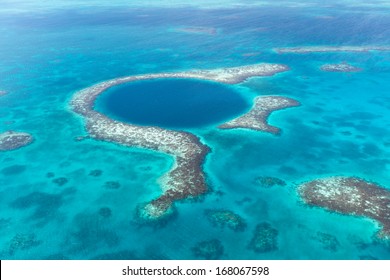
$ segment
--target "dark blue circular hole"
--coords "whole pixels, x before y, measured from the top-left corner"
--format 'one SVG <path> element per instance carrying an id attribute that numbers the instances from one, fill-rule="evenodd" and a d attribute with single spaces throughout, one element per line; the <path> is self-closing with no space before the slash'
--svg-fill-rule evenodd
<path id="1" fill-rule="evenodd" d="M 133 124 L 149 126 L 155 126 L 178 129 L 200 127 L 223 122 L 228 120 L 244 112 L 249 106 L 248 102 L 231 86 L 221 84 L 213 82 L 191 79 L 154 79 L 156 80 L 137 81 L 114 87 L 108 90 L 99 97 L 96 104 L 96 109 L 114 119 Z"/>

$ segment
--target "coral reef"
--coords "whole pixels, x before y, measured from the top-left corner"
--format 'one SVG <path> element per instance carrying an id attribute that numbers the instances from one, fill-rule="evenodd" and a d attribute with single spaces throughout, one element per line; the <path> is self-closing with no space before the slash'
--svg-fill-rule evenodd
<path id="1" fill-rule="evenodd" d="M 137 206 L 135 216 L 135 220 L 138 225 L 145 225 L 152 226 L 157 228 L 160 227 L 164 227 L 167 223 L 169 221 L 175 218 L 177 212 L 175 206 L 168 202 L 164 204 L 164 200 L 153 200 L 152 202 L 146 203 L 142 203 Z"/>
<path id="2" fill-rule="evenodd" d="M 264 222 L 257 225 L 254 231 L 253 236 L 248 246 L 248 248 L 258 253 L 267 253 L 278 249 L 277 242 L 278 231 L 269 224 L 270 223 Z"/>
<path id="3" fill-rule="evenodd" d="M 112 216 L 112 210 L 108 207 L 103 207 L 99 209 L 98 214 L 103 217 L 106 218 L 108 218 Z"/>
<path id="4" fill-rule="evenodd" d="M 382 225 L 382 229 L 378 234 L 379 238 L 390 239 L 390 191 L 374 183 L 366 181 L 362 179 L 354 177 L 347 177 L 337 176 L 335 177 L 321 178 L 304 183 L 299 186 L 298 191 L 304 202 L 310 205 L 324 208 L 328 210 L 344 214 L 363 216 L 368 217 L 375 220 Z"/>
<path id="5" fill-rule="evenodd" d="M 108 181 L 104 183 L 104 187 L 108 189 L 119 189 L 121 186 L 119 182 L 115 181 Z"/>
<path id="6" fill-rule="evenodd" d="M 286 184 L 286 182 L 281 179 L 275 177 L 263 176 L 259 176 L 261 177 L 256 177 L 254 181 L 255 184 L 263 188 L 269 188 L 275 186 L 285 186 Z"/>
<path id="7" fill-rule="evenodd" d="M 34 210 L 32 214 L 29 218 L 29 220 L 34 220 L 40 222 L 49 220 L 55 218 L 58 213 L 58 209 L 62 206 L 64 198 L 62 195 L 63 193 L 65 195 L 67 191 L 65 189 L 62 194 L 53 194 L 42 192 L 33 192 L 29 194 L 19 197 L 12 202 L 10 206 L 16 209 L 25 210 L 23 209 L 33 208 Z"/>
<path id="8" fill-rule="evenodd" d="M 219 240 L 215 239 L 211 239 L 211 240 L 202 241 L 196 244 L 192 249 L 192 251 L 195 257 L 207 260 L 215 260 L 219 259 L 223 256 L 224 252 L 224 248 L 222 244 Z"/>
<path id="9" fill-rule="evenodd" d="M 300 104 L 299 102 L 293 99 L 285 97 L 277 96 L 260 96 L 255 99 L 254 105 L 249 112 L 237 118 L 227 122 L 218 126 L 218 128 L 222 129 L 245 128 L 259 131 L 268 132 L 274 134 L 278 134 L 281 132 L 280 128 L 275 127 L 268 124 L 268 118 L 273 111 L 299 106 Z"/>
<path id="10" fill-rule="evenodd" d="M 340 244 L 337 238 L 334 236 L 330 234 L 321 232 L 317 232 L 315 236 L 312 238 L 318 241 L 322 244 L 324 249 L 334 252 L 336 252 L 338 249 L 340 245 Z"/>
<path id="11" fill-rule="evenodd" d="M 207 80 L 230 84 L 236 84 L 254 76 L 269 76 L 289 70 L 288 66 L 277 64 L 268 64 L 264 63 L 239 67 L 225 68 L 210 70 L 195 70 L 185 72 L 150 74 L 124 77 L 102 82 L 93 86 L 84 89 L 76 93 L 71 101 L 71 110 L 85 118 L 86 128 L 90 137 L 100 140 L 120 144 L 125 146 L 145 148 L 167 153 L 175 158 L 175 163 L 173 167 L 161 180 L 162 192 L 161 196 L 153 200 L 143 207 L 138 209 L 139 218 L 154 219 L 164 216 L 168 213 L 172 213 L 171 209 L 175 201 L 197 197 L 208 191 L 202 166 L 206 156 L 210 151 L 209 147 L 201 143 L 198 137 L 188 132 L 170 130 L 152 126 L 141 126 L 119 122 L 108 117 L 94 110 L 94 104 L 97 97 L 111 87 L 129 82 L 165 78 L 189 78 Z"/>
<path id="12" fill-rule="evenodd" d="M 244 219 L 240 216 L 229 210 L 215 209 L 209 209 L 204 211 L 204 213 L 208 220 L 215 226 L 223 228 L 226 226 L 231 229 L 235 231 L 244 231 L 247 225 Z"/>
<path id="13" fill-rule="evenodd" d="M 98 177 L 102 175 L 103 171 L 98 169 L 93 169 L 95 170 L 91 170 L 89 174 L 89 176 Z"/>
<path id="14" fill-rule="evenodd" d="M 7 95 L 8 93 L 8 92 L 4 90 L 0 90 L 0 97 L 3 96 Z"/>
<path id="15" fill-rule="evenodd" d="M 320 68 L 322 71 L 329 72 L 358 72 L 362 70 L 362 69 L 351 65 L 345 62 L 341 62 L 343 63 L 335 64 L 326 64 L 321 66 Z"/>
<path id="16" fill-rule="evenodd" d="M 108 220 L 95 213 L 87 213 L 83 212 L 74 216 L 71 227 L 71 231 L 69 234 L 67 242 L 74 245 L 73 251 L 78 252 L 81 250 L 91 250 L 92 248 L 96 248 L 107 245 L 112 247 L 117 246 L 120 240 L 116 232 L 109 226 Z"/>
<path id="17" fill-rule="evenodd" d="M 59 177 L 54 179 L 51 181 L 59 186 L 62 186 L 66 184 L 68 181 L 68 179 L 64 177 Z"/>
<path id="18" fill-rule="evenodd" d="M 0 133 L 0 151 L 6 151 L 18 149 L 22 147 L 26 146 L 32 143 L 33 139 L 32 135 L 24 132 L 6 131 L 7 132 Z"/>
<path id="19" fill-rule="evenodd" d="M 11 239 L 9 247 L 9 254 L 12 255 L 18 250 L 27 250 L 40 245 L 42 242 L 37 240 L 34 234 L 17 234 Z"/>

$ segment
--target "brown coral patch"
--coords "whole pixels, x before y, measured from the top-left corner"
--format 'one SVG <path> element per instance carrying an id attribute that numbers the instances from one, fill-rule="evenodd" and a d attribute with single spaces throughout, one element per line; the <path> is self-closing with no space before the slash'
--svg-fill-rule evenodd
<path id="1" fill-rule="evenodd" d="M 341 177 L 336 177 L 322 178 L 307 182 L 299 186 L 298 191 L 305 203 L 315 206 L 322 207 L 328 210 L 344 214 L 368 217 L 378 222 L 382 227 L 381 231 L 378 233 L 378 237 L 390 239 L 390 191 L 374 183 L 366 181 L 362 179 L 354 177 Z"/>
<path id="2" fill-rule="evenodd" d="M 232 120 L 218 126 L 218 128 L 223 129 L 245 128 L 248 129 L 266 132 L 274 134 L 280 134 L 281 131 L 280 128 L 273 126 L 268 123 L 268 119 L 272 112 L 292 107 L 300 106 L 300 102 L 290 98 L 279 96 L 260 96 L 255 99 L 254 106 L 244 115 Z"/>
<path id="3" fill-rule="evenodd" d="M 24 132 L 7 131 L 3 133 L 0 133 L 0 151 L 6 151 L 18 149 L 22 147 L 26 146 L 33 142 L 33 138 L 32 135 Z"/>

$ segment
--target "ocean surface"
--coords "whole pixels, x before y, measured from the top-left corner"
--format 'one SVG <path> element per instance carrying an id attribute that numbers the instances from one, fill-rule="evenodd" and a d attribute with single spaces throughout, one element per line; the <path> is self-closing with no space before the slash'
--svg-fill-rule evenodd
<path id="1" fill-rule="evenodd" d="M 198 253 L 202 242 L 213 240 L 219 250 L 214 257 L 222 259 L 390 259 L 390 243 L 375 237 L 380 225 L 370 219 L 337 214 L 305 205 L 295 191 L 298 185 L 312 179 L 337 175 L 358 176 L 390 189 L 390 52 L 346 52 L 291 54 L 277 54 L 272 48 L 323 45 L 390 46 L 390 8 L 385 6 L 353 6 L 337 4 L 322 5 L 194 7 L 188 6 L 83 6 L 71 5 L 26 11 L 13 9 L 11 1 L 0 9 L 0 89 L 9 93 L 0 97 L 0 131 L 13 130 L 31 133 L 36 140 L 30 145 L 13 151 L 0 152 L 0 259 L 200 259 L 209 257 Z M 195 115 L 174 119 L 175 124 L 163 122 L 158 125 L 178 128 L 195 134 L 212 150 L 203 165 L 210 191 L 198 200 L 176 202 L 175 214 L 163 223 L 151 224 L 139 222 L 136 218 L 136 207 L 159 196 L 161 189 L 157 180 L 174 165 L 173 158 L 165 154 L 91 139 L 76 141 L 79 136 L 86 136 L 83 119 L 70 110 L 69 102 L 75 92 L 102 81 L 130 75 L 241 66 L 261 62 L 287 64 L 292 70 L 270 77 L 252 78 L 238 85 L 230 86 L 187 80 L 179 82 L 165 81 L 167 90 L 161 91 L 157 103 L 135 114 L 139 123 L 161 121 L 154 109 L 161 105 L 161 112 L 179 112 L 191 104 L 193 90 L 171 91 L 169 87 L 187 87 L 186 83 L 206 87 L 198 97 L 200 107 Z M 297 99 L 302 106 L 273 113 L 268 121 L 283 130 L 280 136 L 242 129 L 218 130 L 217 124 L 247 111 L 256 96 L 281 95 Z M 154 95 L 125 97 L 121 90 L 130 91 L 141 85 L 145 90 L 164 80 L 123 86 L 100 97 L 101 110 L 114 114 L 121 110 L 114 99 L 123 96 L 123 105 L 152 100 Z M 250 245 L 256 225 L 268 222 L 277 232 L 275 248 L 266 252 L 256 252 Z M 241 217 L 247 225 L 243 230 L 237 231 L 211 223 L 206 210 L 230 210 Z M 345 62 L 364 70 L 354 73 L 337 73 L 320 71 L 321 64 Z M 285 182 L 284 186 L 262 187 L 258 177 L 277 177 Z M 215 116 L 213 110 L 202 106 L 225 108 Z"/>

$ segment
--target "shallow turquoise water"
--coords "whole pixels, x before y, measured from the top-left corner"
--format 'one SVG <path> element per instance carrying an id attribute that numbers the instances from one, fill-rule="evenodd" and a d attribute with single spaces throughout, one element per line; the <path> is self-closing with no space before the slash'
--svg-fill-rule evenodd
<path id="1" fill-rule="evenodd" d="M 250 109 L 250 105 L 231 85 L 230 87 L 222 84 L 191 79 L 159 79 L 153 80 L 132 82 L 127 84 L 111 88 L 99 96 L 95 105 L 96 110 L 115 119 L 125 122 L 140 125 L 158 126 L 167 128 L 182 129 L 207 126 L 220 124 L 246 112 Z"/>
<path id="2" fill-rule="evenodd" d="M 275 47 L 310 45 L 390 45 L 390 19 L 384 8 L 331 8 L 243 8 L 225 9 L 169 8 L 162 9 L 138 8 L 52 9 L 25 14 L 3 13 L 0 20 L 0 90 L 7 90 L 8 95 L 0 97 L 0 130 L 20 130 L 34 134 L 35 142 L 21 150 L 0 153 L 0 259 L 46 259 L 51 258 L 90 259 L 95 258 L 194 259 L 192 248 L 200 241 L 218 239 L 224 247 L 223 259 L 352 259 L 367 258 L 390 259 L 390 245 L 374 237 L 379 227 L 369 219 L 339 215 L 303 205 L 296 193 L 296 185 L 314 178 L 336 175 L 352 175 L 374 181 L 389 189 L 390 159 L 390 98 L 390 54 L 385 52 L 306 54 L 298 55 L 279 55 L 271 50 Z M 154 226 L 138 224 L 134 216 L 136 207 L 158 196 L 161 191 L 157 181 L 173 164 L 172 158 L 163 154 L 94 140 L 74 141 L 77 136 L 86 135 L 82 119 L 69 110 L 69 100 L 76 91 L 98 82 L 121 76 L 245 65 L 260 62 L 286 63 L 291 67 L 291 71 L 271 77 L 254 78 L 234 87 L 249 105 L 259 95 L 285 95 L 299 100 L 303 106 L 274 113 L 270 118 L 271 124 L 281 127 L 284 132 L 279 136 L 244 130 L 220 131 L 214 125 L 187 128 L 213 149 L 204 166 L 211 191 L 200 200 L 177 203 L 175 216 L 164 225 Z M 248 248 L 254 228 L 260 222 L 268 222 L 278 230 L 278 250 L 267 253 L 256 253 Z M 225 209 L 233 211 L 245 219 L 248 228 L 241 232 L 213 226 L 204 215 L 205 209 Z M 320 72 L 319 66 L 326 63 L 338 63 L 343 61 L 364 68 L 362 72 L 350 74 Z M 284 180 L 287 185 L 264 189 L 253 183 L 258 176 L 274 176 Z M 189 26 L 215 28 L 214 35 L 181 32 L 180 28 Z M 330 250 L 317 233 L 332 235 L 336 249 Z M 67 182 L 60 184 L 58 178 L 66 178 Z"/>

